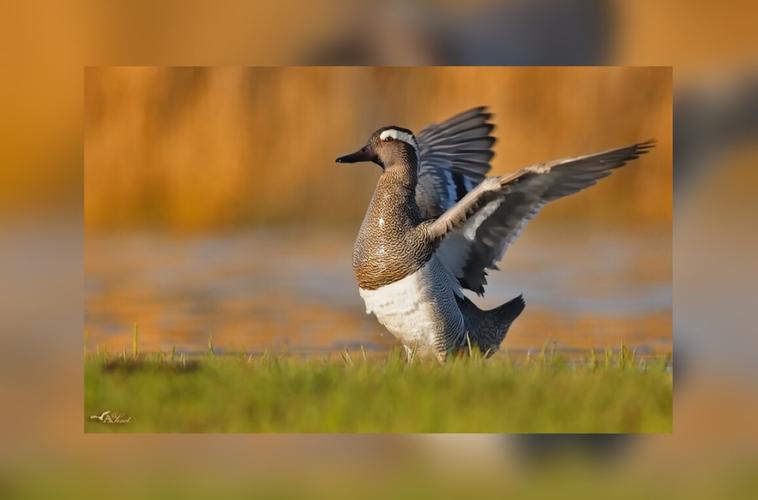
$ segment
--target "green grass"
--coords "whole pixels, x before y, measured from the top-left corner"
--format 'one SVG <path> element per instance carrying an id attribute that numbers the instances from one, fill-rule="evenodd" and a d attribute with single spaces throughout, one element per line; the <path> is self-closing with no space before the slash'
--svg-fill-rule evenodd
<path id="1" fill-rule="evenodd" d="M 671 432 L 672 423 L 672 377 L 669 358 L 643 362 L 623 347 L 612 353 L 592 354 L 580 362 L 568 361 L 559 356 L 540 354 L 516 362 L 503 355 L 486 360 L 465 355 L 441 365 L 435 361 L 407 362 L 398 351 L 382 357 L 367 357 L 361 350 L 330 359 L 305 359 L 288 356 L 229 356 L 209 355 L 191 359 L 176 354 L 88 355 L 85 361 L 85 427 L 87 432 Z M 132 418 L 127 424 L 106 424 L 88 417 L 107 410 Z"/>

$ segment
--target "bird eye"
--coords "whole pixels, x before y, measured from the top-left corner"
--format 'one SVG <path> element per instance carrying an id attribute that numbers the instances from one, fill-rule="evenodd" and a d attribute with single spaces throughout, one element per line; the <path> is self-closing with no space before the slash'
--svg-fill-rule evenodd
<path id="1" fill-rule="evenodd" d="M 386 136 L 384 140 L 385 142 L 389 142 L 394 141 L 394 137 L 390 136 Z"/>

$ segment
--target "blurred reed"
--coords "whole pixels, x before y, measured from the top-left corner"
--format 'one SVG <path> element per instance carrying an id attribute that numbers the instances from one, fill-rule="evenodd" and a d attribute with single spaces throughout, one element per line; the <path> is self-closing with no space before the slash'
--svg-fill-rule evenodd
<path id="1" fill-rule="evenodd" d="M 495 114 L 497 144 L 492 173 L 504 173 L 538 161 L 583 154 L 653 137 L 661 141 L 654 153 L 593 188 L 593 196 L 577 196 L 544 216 L 559 221 L 568 216 L 592 220 L 615 219 L 668 223 L 671 217 L 671 73 L 669 68 L 386 68 L 308 67 L 200 68 L 100 67 L 85 70 L 85 226 L 87 230 L 151 227 L 174 231 L 204 231 L 256 226 L 301 225 L 354 225 L 361 217 L 376 181 L 377 167 L 335 165 L 334 157 L 359 148 L 374 129 L 391 123 L 418 130 L 425 125 L 477 105 L 488 105 Z"/>

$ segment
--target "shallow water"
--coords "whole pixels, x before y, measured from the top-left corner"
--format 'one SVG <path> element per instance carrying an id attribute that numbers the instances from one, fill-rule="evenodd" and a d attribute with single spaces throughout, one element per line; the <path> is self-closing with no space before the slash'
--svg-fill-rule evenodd
<path id="1" fill-rule="evenodd" d="M 87 351 L 131 349 L 133 325 L 138 324 L 140 350 L 178 350 L 192 352 L 207 350 L 210 336 L 216 352 L 269 350 L 307 353 L 359 348 L 381 352 L 398 344 L 372 317 L 366 315 L 351 272 L 352 237 L 346 233 L 311 231 L 261 231 L 210 237 L 176 238 L 146 233 L 87 237 L 85 248 L 86 336 Z M 523 292 L 528 306 L 509 333 L 503 346 L 515 352 L 541 348 L 547 343 L 560 352 L 577 352 L 590 348 L 618 347 L 622 341 L 642 354 L 671 351 L 671 239 L 668 230 L 616 231 L 581 228 L 542 228 L 538 231 L 525 231 L 500 264 L 500 272 L 491 272 L 486 296 L 476 301 L 485 308 L 493 307 Z"/>

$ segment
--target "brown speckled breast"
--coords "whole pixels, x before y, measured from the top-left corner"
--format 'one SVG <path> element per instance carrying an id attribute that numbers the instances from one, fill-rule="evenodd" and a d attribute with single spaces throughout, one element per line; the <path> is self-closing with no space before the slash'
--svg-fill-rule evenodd
<path id="1" fill-rule="evenodd" d="M 397 172 L 387 170 L 382 174 L 362 224 L 354 247 L 353 258 L 353 270 L 360 288 L 367 290 L 375 290 L 383 286 L 397 281 L 420 269 L 432 256 L 436 248 L 420 224 L 422 220 L 415 199 L 415 178 L 409 179 Z"/>

